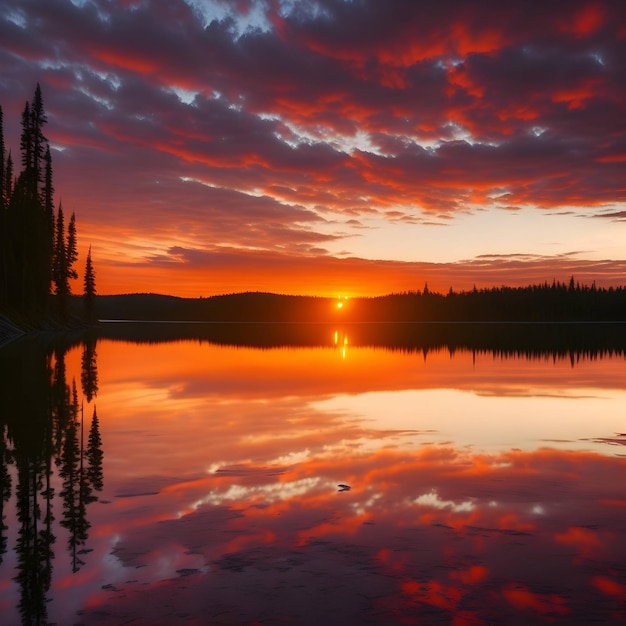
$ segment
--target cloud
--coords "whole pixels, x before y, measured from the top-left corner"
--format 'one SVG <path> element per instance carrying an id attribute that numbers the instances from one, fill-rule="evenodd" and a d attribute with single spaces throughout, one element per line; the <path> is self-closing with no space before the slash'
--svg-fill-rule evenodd
<path id="1" fill-rule="evenodd" d="M 430 290 L 446 294 L 451 286 L 455 291 L 468 290 L 496 285 L 522 286 L 557 281 L 567 283 L 572 275 L 582 284 L 604 286 L 620 283 L 626 271 L 626 262 L 617 260 L 587 260 L 575 254 L 550 256 L 515 254 L 498 256 L 490 255 L 448 263 L 408 262 L 385 260 L 367 260 L 347 255 L 340 257 L 314 251 L 314 241 L 292 250 L 255 250 L 225 245 L 217 247 L 209 245 L 205 248 L 166 247 L 157 252 L 158 244 L 130 257 L 124 257 L 124 247 L 115 258 L 106 259 L 107 271 L 99 283 L 99 293 L 128 293 L 138 291 L 134 286 L 152 265 L 158 272 L 143 279 L 141 290 L 185 296 L 208 295 L 241 291 L 275 291 L 283 293 L 335 296 L 339 293 L 370 296 L 421 289 L 427 281 Z M 294 238 L 304 238 L 296 232 Z"/>
<path id="2" fill-rule="evenodd" d="M 8 1 L 0 24 L 2 80 L 0 86 L 8 145 L 17 151 L 24 85 L 41 81 L 50 122 L 46 130 L 53 147 L 57 192 L 80 215 L 89 238 L 113 218 L 125 232 L 135 232 L 148 215 L 165 232 L 167 202 L 171 217 L 169 230 L 176 230 L 176 218 L 197 229 L 206 202 L 205 220 L 219 216 L 210 232 L 199 226 L 200 235 L 249 247 L 247 206 L 260 208 L 260 219 L 271 201 L 285 228 L 270 224 L 257 246 L 273 250 L 285 236 L 285 245 L 301 246 L 346 234 L 329 226 L 371 215 L 416 226 L 486 208 L 534 207 L 596 215 L 595 207 L 616 206 L 612 219 L 620 219 L 624 193 L 620 175 L 626 155 L 624 71 L 626 40 L 620 28 L 625 9 L 618 2 L 574 0 L 566 12 L 553 4 L 443 1 L 428 9 L 396 0 L 380 4 L 374 0 L 302 2 L 193 2 L 154 0 L 138 3 Z M 182 178 L 200 182 L 242 201 L 227 218 L 214 203 L 219 194 L 179 184 Z"/>
<path id="3" fill-rule="evenodd" d="M 608 220 L 622 221 L 626 220 L 626 211 L 614 211 L 610 212 L 597 213 L 589 217 L 595 218 L 610 219 Z"/>

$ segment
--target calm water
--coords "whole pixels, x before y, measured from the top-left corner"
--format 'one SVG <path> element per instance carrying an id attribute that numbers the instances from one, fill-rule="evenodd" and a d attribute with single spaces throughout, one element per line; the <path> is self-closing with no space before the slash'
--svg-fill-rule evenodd
<path id="1" fill-rule="evenodd" d="M 325 345 L 275 348 L 234 347 L 195 340 L 141 344 L 106 339 L 44 353 L 27 343 L 2 354 L 2 450 L 3 523 L 0 571 L 0 620 L 2 624 L 447 624 L 624 623 L 626 617 L 626 363 L 623 354 L 496 356 L 489 352 L 392 350 L 354 345 L 349 331 L 329 330 Z"/>

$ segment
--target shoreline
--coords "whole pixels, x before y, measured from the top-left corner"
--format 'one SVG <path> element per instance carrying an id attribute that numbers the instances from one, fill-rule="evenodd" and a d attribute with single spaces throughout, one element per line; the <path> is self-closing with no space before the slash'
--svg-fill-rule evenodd
<path id="1" fill-rule="evenodd" d="M 8 318 L 4 315 L 0 313 L 0 348 L 8 344 L 25 335 L 27 333 L 17 326 Z"/>
<path id="2" fill-rule="evenodd" d="M 36 325 L 28 322 L 20 326 L 10 317 L 5 313 L 0 313 L 0 349 L 5 347 L 20 339 L 28 337 L 48 337 L 58 335 L 66 335 L 69 333 L 84 332 L 93 328 L 98 324 L 90 324 L 74 316 L 62 323 L 52 318 L 45 319 Z"/>

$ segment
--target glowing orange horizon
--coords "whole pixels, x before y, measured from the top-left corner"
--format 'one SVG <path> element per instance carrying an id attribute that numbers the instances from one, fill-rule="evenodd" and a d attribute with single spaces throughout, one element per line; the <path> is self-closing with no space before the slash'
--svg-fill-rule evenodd
<path id="1" fill-rule="evenodd" d="M 426 284 L 431 292 L 447 293 L 451 288 L 457 292 L 483 288 L 550 283 L 554 280 L 567 283 L 572 275 L 581 284 L 608 288 L 624 285 L 626 274 L 626 261 L 579 261 L 556 259 L 550 264 L 538 261 L 512 263 L 505 261 L 470 261 L 458 263 L 415 263 L 391 261 L 374 261 L 357 258 L 338 258 L 329 256 L 284 258 L 279 263 L 272 254 L 242 259 L 232 266 L 227 264 L 214 268 L 175 263 L 157 265 L 149 262 L 121 263 L 99 258 L 99 251 L 93 248 L 92 253 L 96 270 L 97 294 L 106 295 L 133 293 L 155 293 L 192 298 L 243 292 L 267 292 L 294 295 L 330 297 L 370 297 L 409 291 L 423 290 Z M 74 284 L 73 293 L 82 293 L 82 276 Z M 79 275 L 83 269 L 79 264 Z"/>

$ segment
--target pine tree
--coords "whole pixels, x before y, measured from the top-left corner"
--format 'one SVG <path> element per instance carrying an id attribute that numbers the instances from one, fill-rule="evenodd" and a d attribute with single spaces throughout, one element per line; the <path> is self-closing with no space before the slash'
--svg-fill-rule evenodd
<path id="1" fill-rule="evenodd" d="M 50 248 L 50 255 L 52 255 L 52 249 L 54 245 L 54 190 L 52 178 L 52 163 L 50 150 L 49 146 L 47 146 L 44 158 L 45 162 L 45 182 L 43 198 L 43 203 L 50 236 L 49 240 Z"/>
<path id="2" fill-rule="evenodd" d="M 69 294 L 70 290 L 68 275 L 65 233 L 64 214 L 61 203 L 59 205 L 56 221 L 53 270 L 54 293 L 62 300 Z"/>
<path id="3" fill-rule="evenodd" d="M 79 277 L 74 267 L 78 256 L 77 251 L 76 237 L 75 214 L 71 216 L 66 235 L 63 207 L 60 203 L 57 215 L 54 240 L 54 247 L 52 269 L 52 280 L 54 288 L 54 292 L 57 297 L 57 309 L 62 318 L 67 315 L 67 309 L 68 297 L 72 294 L 70 280 Z"/>
<path id="4" fill-rule="evenodd" d="M 5 209 L 8 205 L 12 194 L 13 186 L 13 162 L 12 157 L 10 151 L 7 158 L 5 173 L 4 193 L 5 195 Z"/>
<path id="5" fill-rule="evenodd" d="M 34 273 L 33 277 L 34 285 L 34 296 L 38 301 L 38 310 L 43 314 L 47 306 L 47 299 L 50 289 L 53 231 L 53 225 L 51 221 L 46 199 L 47 184 L 46 177 L 50 174 L 50 191 L 52 187 L 52 175 L 51 160 L 48 142 L 43 132 L 43 128 L 47 122 L 47 117 L 44 110 L 43 99 L 40 85 L 37 83 L 31 108 L 32 160 L 32 194 L 37 203 L 33 202 L 36 212 L 33 216 L 33 229 L 30 242 L 32 247 L 30 253 L 33 258 Z"/>
<path id="6" fill-rule="evenodd" d="M 95 301 L 96 291 L 95 274 L 92 261 L 91 252 L 91 247 L 90 245 L 86 261 L 84 279 L 84 295 L 85 315 L 88 321 L 93 321 L 95 310 Z"/>
<path id="7" fill-rule="evenodd" d="M 6 197 L 5 186 L 6 182 L 5 163 L 5 149 L 3 127 L 3 113 L 1 105 L 0 108 L 0 305 L 5 304 L 7 297 L 6 288 L 7 274 L 7 257 L 8 235 L 6 216 L 5 212 L 6 204 Z"/>
<path id="8" fill-rule="evenodd" d="M 44 182 L 44 167 L 45 155 L 49 148 L 47 144 L 47 140 L 43 133 L 43 127 L 47 122 L 47 117 L 44 110 L 43 101 L 40 85 L 37 83 L 31 110 L 32 155 L 33 177 L 36 190 L 39 193 L 39 184 Z M 42 204 L 44 204 L 43 189 L 41 194 Z"/>
<path id="9" fill-rule="evenodd" d="M 67 241 L 66 246 L 66 262 L 68 279 L 78 279 L 78 274 L 74 266 L 78 258 L 75 217 L 75 213 L 72 213 L 68 227 Z M 71 293 L 71 289 L 67 293 Z"/>
<path id="10" fill-rule="evenodd" d="M 6 182 L 5 159 L 5 148 L 3 126 L 3 111 L 0 105 L 0 210 L 4 210 L 6 206 L 6 195 L 5 188 Z"/>
<path id="11" fill-rule="evenodd" d="M 29 172 L 33 166 L 33 161 L 32 128 L 31 130 L 32 119 L 29 102 L 26 102 L 22 115 L 22 131 L 20 141 L 20 148 L 22 152 L 22 167 L 24 172 Z"/>

